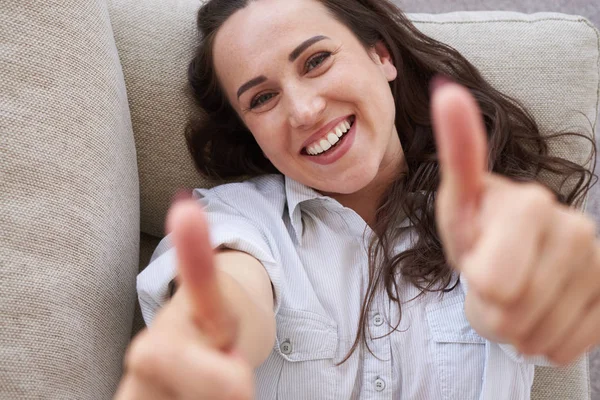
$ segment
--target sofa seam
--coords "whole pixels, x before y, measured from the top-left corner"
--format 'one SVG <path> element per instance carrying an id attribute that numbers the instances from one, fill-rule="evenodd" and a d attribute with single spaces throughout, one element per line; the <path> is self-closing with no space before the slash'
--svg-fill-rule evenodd
<path id="1" fill-rule="evenodd" d="M 597 66 L 596 70 L 597 74 L 597 99 L 596 106 L 594 114 L 594 122 L 592 128 L 592 139 L 595 145 L 598 139 L 597 135 L 598 117 L 600 114 L 600 45 L 600 32 L 587 18 L 582 18 L 576 21 L 582 22 L 592 29 L 596 36 L 597 40 Z M 587 206 L 589 198 L 589 189 L 586 193 L 582 206 L 582 210 L 585 212 L 587 210 Z M 590 376 L 591 372 L 589 368 L 589 356 L 588 358 L 588 394 L 592 395 L 591 394 L 591 387 Z M 594 165 L 594 161 L 590 159 L 591 163 L 590 167 Z M 591 170 L 592 174 L 595 172 Z"/>
<path id="2" fill-rule="evenodd" d="M 596 36 L 597 42 L 597 71 L 596 69 L 597 75 L 597 98 L 594 123 L 592 129 L 593 127 L 593 136 L 596 140 L 596 131 L 598 120 L 598 115 L 600 111 L 599 106 L 600 108 L 600 32 L 597 27 L 588 20 L 584 18 L 577 20 L 577 22 L 582 22 L 588 26 L 592 30 Z"/>
<path id="3" fill-rule="evenodd" d="M 575 22 L 579 23 L 582 22 L 586 24 L 586 25 L 590 25 L 589 21 L 583 17 L 577 17 L 577 19 L 562 18 L 550 17 L 542 18 L 530 20 L 518 19 L 473 20 L 471 21 L 434 21 L 418 19 L 418 18 L 411 19 L 411 22 L 416 23 L 430 24 L 443 25 L 449 24 L 453 25 L 474 24 L 497 23 L 515 22 L 516 23 L 534 23 L 546 21 L 556 21 Z M 526 15 L 532 15 L 530 14 L 523 14 Z"/>

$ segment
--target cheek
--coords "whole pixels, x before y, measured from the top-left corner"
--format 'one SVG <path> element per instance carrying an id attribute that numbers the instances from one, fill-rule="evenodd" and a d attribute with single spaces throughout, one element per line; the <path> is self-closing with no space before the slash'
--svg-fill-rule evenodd
<path id="1" fill-rule="evenodd" d="M 269 114 L 258 114 L 250 116 L 245 122 L 247 127 L 252 133 L 255 140 L 266 153 L 269 148 L 277 147 L 277 142 L 281 140 L 281 135 L 277 133 L 281 132 L 280 122 L 272 116 L 273 111 L 269 111 Z"/>
<path id="2" fill-rule="evenodd" d="M 265 129 L 262 126 L 261 129 L 258 133 L 254 134 L 254 138 L 269 159 L 275 159 L 286 151 L 286 141 L 284 135 L 276 134 L 282 130 L 275 127 Z"/>
<path id="3" fill-rule="evenodd" d="M 360 105 L 370 114 L 372 113 L 379 117 L 383 114 L 389 114 L 390 109 L 394 109 L 393 98 L 391 95 L 388 81 L 383 74 L 380 68 L 369 59 L 364 59 L 359 62 L 341 66 L 336 86 L 339 94 L 345 94 L 346 98 Z M 348 86 L 348 82 L 353 83 Z"/>

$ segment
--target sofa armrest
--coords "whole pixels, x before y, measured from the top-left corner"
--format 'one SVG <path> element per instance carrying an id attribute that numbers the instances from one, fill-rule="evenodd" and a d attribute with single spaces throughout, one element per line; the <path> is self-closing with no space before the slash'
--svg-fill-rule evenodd
<path id="1" fill-rule="evenodd" d="M 0 398 L 93 399 L 111 399 L 120 378 L 123 354 L 129 341 L 135 300 L 135 277 L 137 272 L 139 237 L 139 194 L 136 152 L 122 72 L 105 0 L 59 2 L 0 0 L 0 212 L 0 392 Z"/>

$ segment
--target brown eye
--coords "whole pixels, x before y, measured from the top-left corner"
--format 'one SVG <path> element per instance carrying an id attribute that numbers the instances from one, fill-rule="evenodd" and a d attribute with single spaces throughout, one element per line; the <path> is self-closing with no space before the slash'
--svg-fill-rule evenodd
<path id="1" fill-rule="evenodd" d="M 316 68 L 322 64 L 331 54 L 330 52 L 324 52 L 316 55 L 310 59 L 306 62 L 306 72 L 310 72 L 312 69 Z"/>

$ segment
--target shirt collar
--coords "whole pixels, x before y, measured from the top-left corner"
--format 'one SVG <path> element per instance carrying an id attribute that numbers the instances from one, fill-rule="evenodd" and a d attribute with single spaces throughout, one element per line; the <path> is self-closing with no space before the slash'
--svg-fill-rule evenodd
<path id="1" fill-rule="evenodd" d="M 301 209 L 300 204 L 313 199 L 322 199 L 328 201 L 334 201 L 331 197 L 323 195 L 311 188 L 287 176 L 284 176 L 286 199 L 291 224 L 299 244 L 302 242 L 303 226 L 301 216 Z M 407 227 L 411 225 L 411 221 L 406 217 L 398 227 Z"/>
<path id="2" fill-rule="evenodd" d="M 292 227 L 299 243 L 301 243 L 303 230 L 303 226 L 301 218 L 301 210 L 299 206 L 303 202 L 315 199 L 327 199 L 328 197 L 321 194 L 315 190 L 285 175 L 285 188 L 287 205 Z"/>

